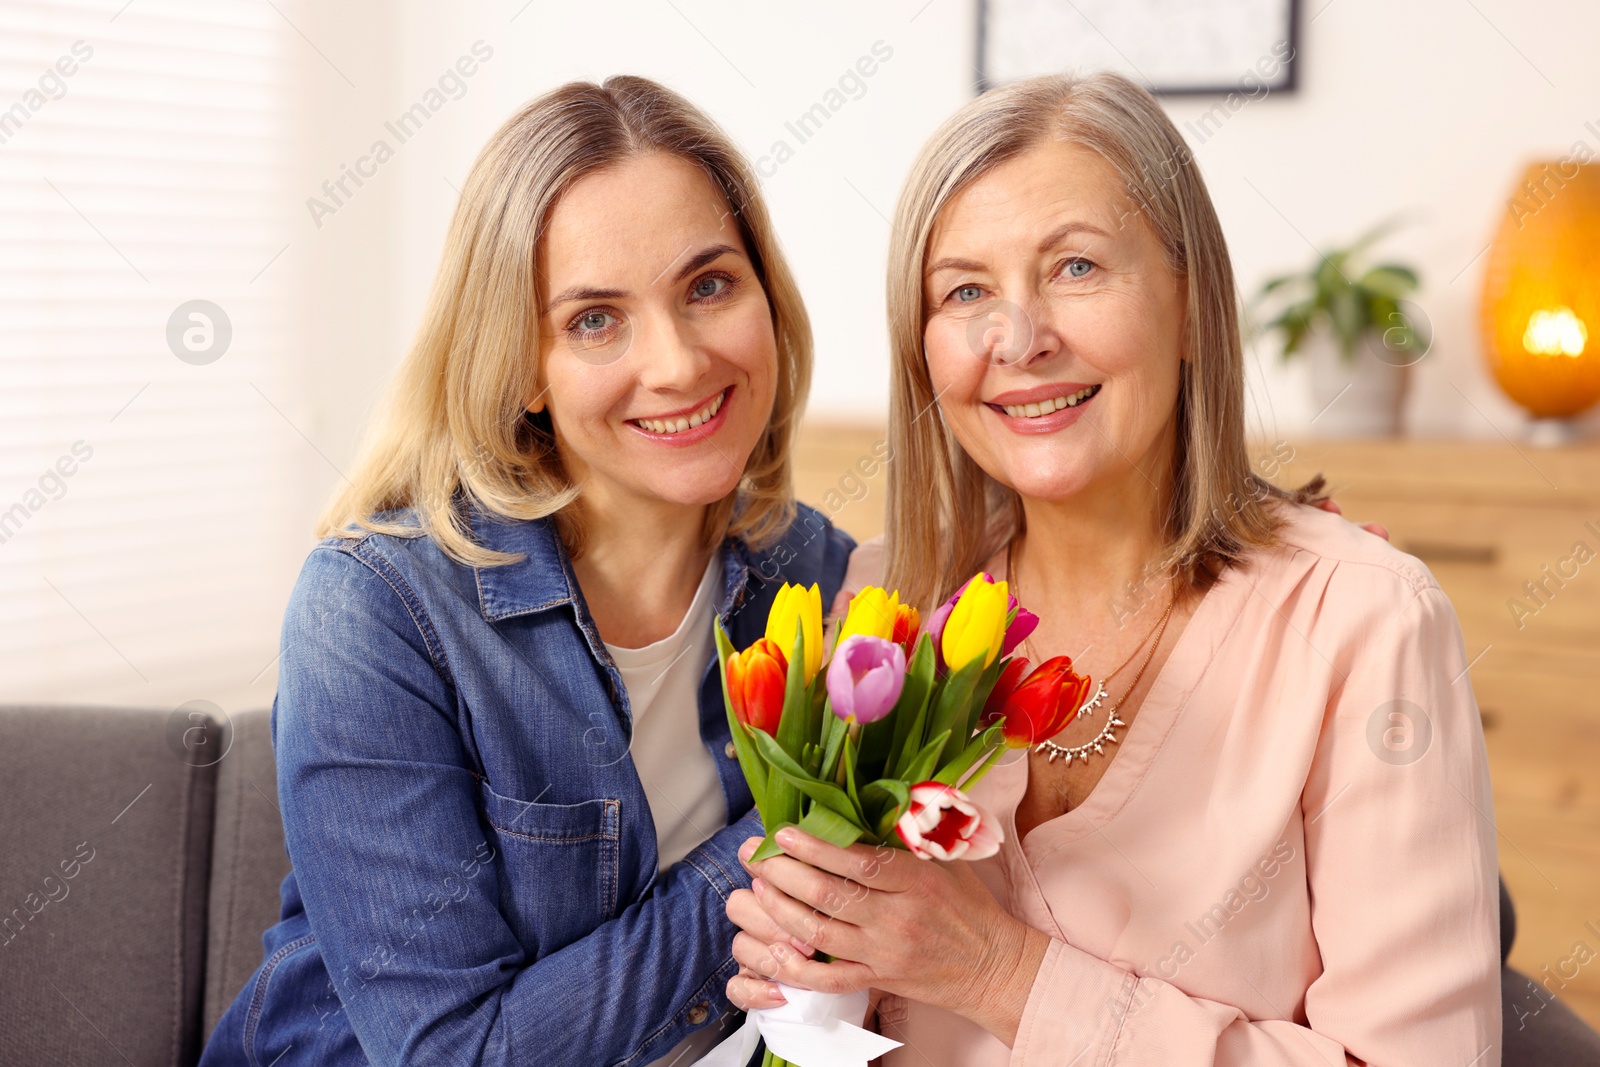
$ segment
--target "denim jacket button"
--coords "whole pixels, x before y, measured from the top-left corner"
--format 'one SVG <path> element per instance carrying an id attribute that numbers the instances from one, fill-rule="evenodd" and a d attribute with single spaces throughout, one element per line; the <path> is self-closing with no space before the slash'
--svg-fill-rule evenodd
<path id="1" fill-rule="evenodd" d="M 734 742 L 730 740 L 725 744 L 724 749 L 725 756 L 728 758 L 736 758 L 737 752 Z"/>
<path id="2" fill-rule="evenodd" d="M 688 1011 L 687 1016 L 688 1022 L 697 1026 L 702 1024 L 707 1020 L 709 1013 L 709 1006 L 707 1002 L 701 1002 L 696 1004 Z"/>

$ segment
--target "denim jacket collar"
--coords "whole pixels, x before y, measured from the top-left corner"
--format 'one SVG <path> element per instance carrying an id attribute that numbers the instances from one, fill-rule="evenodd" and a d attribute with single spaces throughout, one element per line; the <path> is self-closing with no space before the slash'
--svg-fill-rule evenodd
<path id="1" fill-rule="evenodd" d="M 474 568 L 481 614 L 489 623 L 582 601 L 570 559 L 552 519 L 528 520 L 508 519 L 485 512 L 478 504 L 468 504 L 468 519 L 476 542 L 494 551 L 522 554 L 523 559 L 503 566 Z M 726 538 L 721 549 L 725 582 L 716 609 L 725 622 L 742 597 L 750 571 L 759 565 L 767 553 L 752 553 L 740 538 Z"/>

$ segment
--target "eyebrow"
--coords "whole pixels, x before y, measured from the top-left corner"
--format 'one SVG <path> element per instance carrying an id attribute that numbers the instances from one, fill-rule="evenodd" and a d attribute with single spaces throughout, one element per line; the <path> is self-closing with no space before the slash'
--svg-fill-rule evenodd
<path id="1" fill-rule="evenodd" d="M 1092 234 L 1110 239 L 1111 235 L 1101 228 L 1086 222 L 1072 221 L 1064 224 L 1053 231 L 1038 243 L 1038 251 L 1042 253 L 1054 247 L 1071 234 L 1080 232 Z M 956 257 L 946 257 L 930 265 L 925 272 L 925 276 L 931 276 L 945 270 L 980 271 L 986 269 L 985 265 L 977 261 Z"/>
<path id="2" fill-rule="evenodd" d="M 687 261 L 674 277 L 674 281 L 682 281 L 727 253 L 737 254 L 739 250 L 728 244 L 719 244 L 707 248 L 698 253 Z"/>
<path id="3" fill-rule="evenodd" d="M 624 299 L 632 294 L 628 290 L 582 286 L 573 286 L 556 295 L 545 308 L 547 312 L 565 303 L 577 301 Z M 673 278 L 674 283 L 681 282 L 704 267 L 729 253 L 738 254 L 740 250 L 728 244 L 719 244 L 705 248 L 685 261 Z M 673 267 L 669 263 L 667 271 Z"/>

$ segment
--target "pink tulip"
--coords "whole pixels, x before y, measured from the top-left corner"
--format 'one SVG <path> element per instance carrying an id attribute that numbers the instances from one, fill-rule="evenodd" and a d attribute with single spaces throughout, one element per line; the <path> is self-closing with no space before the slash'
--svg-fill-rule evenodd
<path id="1" fill-rule="evenodd" d="M 1003 833 L 995 819 L 983 811 L 957 788 L 928 780 L 911 787 L 909 807 L 896 824 L 896 831 L 909 850 L 920 859 L 954 860 L 959 859 L 976 860 L 995 855 L 1003 841 Z"/>
<path id="2" fill-rule="evenodd" d="M 936 665 L 940 671 L 944 671 L 945 665 L 941 649 L 942 634 L 949 617 L 959 596 L 959 591 L 936 609 L 930 617 L 924 631 L 930 635 Z"/>
<path id="3" fill-rule="evenodd" d="M 1039 618 L 1029 610 L 1020 607 L 1016 597 L 1008 593 L 1008 611 L 1015 610 L 1016 614 L 1004 636 L 1000 656 L 1009 656 L 1038 626 Z"/>
<path id="4" fill-rule="evenodd" d="M 869 634 L 854 634 L 845 638 L 834 651 L 826 674 L 826 685 L 834 714 L 847 722 L 870 723 L 882 718 L 893 709 L 902 691 L 907 667 L 904 650 L 895 642 Z"/>

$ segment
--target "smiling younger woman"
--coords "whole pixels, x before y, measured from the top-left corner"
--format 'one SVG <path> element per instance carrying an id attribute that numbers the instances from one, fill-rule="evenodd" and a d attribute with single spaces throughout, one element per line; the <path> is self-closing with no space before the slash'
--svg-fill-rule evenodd
<path id="1" fill-rule="evenodd" d="M 496 132 L 473 167 L 454 218 L 430 304 L 359 467 L 330 510 L 287 609 L 273 731 L 291 872 L 282 888 L 282 920 L 265 934 L 265 959 L 210 1037 L 204 1064 L 647 1064 L 691 1059 L 720 1036 L 732 963 L 725 897 L 749 883 L 735 850 L 761 827 L 731 747 L 711 638 L 715 615 L 741 648 L 759 637 L 774 594 L 786 580 L 836 594 L 853 542 L 791 496 L 789 441 L 810 380 L 810 327 L 748 167 L 722 133 L 681 98 L 642 78 L 567 86 L 531 103 Z"/>

